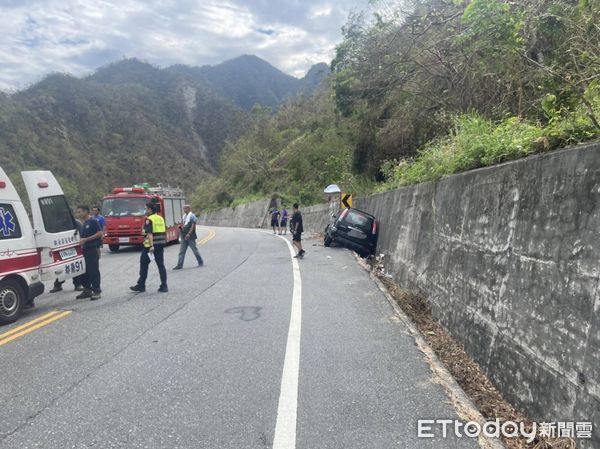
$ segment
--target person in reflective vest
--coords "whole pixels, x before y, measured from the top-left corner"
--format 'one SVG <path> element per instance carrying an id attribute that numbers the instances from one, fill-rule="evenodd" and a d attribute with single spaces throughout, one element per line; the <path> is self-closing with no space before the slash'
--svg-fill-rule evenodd
<path id="1" fill-rule="evenodd" d="M 129 288 L 133 291 L 140 292 L 145 291 L 149 265 L 151 260 L 155 260 L 160 276 L 161 283 L 158 292 L 168 292 L 166 269 L 164 263 L 164 247 L 166 243 L 166 226 L 163 217 L 157 214 L 159 203 L 149 202 L 146 206 L 146 213 L 147 217 L 144 226 L 145 238 L 143 244 L 143 249 L 140 258 L 140 266 L 139 277 L 136 285 Z"/>

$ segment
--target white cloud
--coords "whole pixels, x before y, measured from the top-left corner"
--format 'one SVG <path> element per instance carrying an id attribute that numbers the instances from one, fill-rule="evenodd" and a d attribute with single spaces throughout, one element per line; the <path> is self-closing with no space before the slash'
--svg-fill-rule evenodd
<path id="1" fill-rule="evenodd" d="M 124 57 L 136 57 L 162 67 L 177 63 L 192 65 L 216 64 L 242 54 L 254 54 L 293 76 L 303 76 L 313 63 L 328 62 L 333 56 L 335 45 L 341 41 L 341 30 L 351 9 L 368 9 L 367 0 L 352 0 L 342 5 L 324 0 L 283 0 L 277 3 L 264 0 L 32 0 L 0 1 L 0 27 L 3 31 L 3 37 L 0 41 L 0 90 L 21 89 L 52 72 L 64 72 L 79 76 L 85 75 L 104 65 Z"/>
<path id="2" fill-rule="evenodd" d="M 333 10 L 332 6 L 330 5 L 321 5 L 311 8 L 311 11 L 309 15 L 312 18 L 325 17 L 330 16 Z"/>

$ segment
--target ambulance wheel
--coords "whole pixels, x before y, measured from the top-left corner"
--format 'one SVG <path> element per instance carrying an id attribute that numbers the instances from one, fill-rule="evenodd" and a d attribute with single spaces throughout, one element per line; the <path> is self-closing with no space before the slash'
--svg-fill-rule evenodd
<path id="1" fill-rule="evenodd" d="M 119 250 L 119 245 L 115 244 L 109 244 L 109 250 L 112 252 L 118 252 Z"/>
<path id="2" fill-rule="evenodd" d="M 12 323 L 18 319 L 23 309 L 26 299 L 24 290 L 18 282 L 12 279 L 7 279 L 0 282 L 0 324 Z"/>

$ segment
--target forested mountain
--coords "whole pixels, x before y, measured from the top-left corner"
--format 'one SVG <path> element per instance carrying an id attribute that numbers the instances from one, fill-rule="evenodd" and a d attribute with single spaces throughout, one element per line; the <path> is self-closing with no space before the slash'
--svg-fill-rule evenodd
<path id="1" fill-rule="evenodd" d="M 371 3 L 381 9 L 372 17 L 350 15 L 330 67 L 317 65 L 302 79 L 291 78 L 255 56 L 242 56 L 213 67 L 172 66 L 163 70 L 134 59 L 115 62 L 83 80 L 56 74 L 20 93 L 0 96 L 0 165 L 12 173 L 22 168 L 50 168 L 70 182 L 77 198 L 90 199 L 114 184 L 145 181 L 178 184 L 194 191 L 194 205 L 214 208 L 275 195 L 307 205 L 320 200 L 324 186 L 335 182 L 356 195 L 439 178 L 445 175 L 521 157 L 600 136 L 600 2 L 589 0 L 408 0 L 401 2 L 378 0 Z"/>
<path id="2" fill-rule="evenodd" d="M 189 73 L 208 81 L 218 94 L 225 98 L 229 98 L 237 105 L 246 110 L 250 109 L 256 104 L 272 108 L 276 108 L 282 100 L 296 93 L 302 85 L 302 81 L 279 71 L 265 61 L 255 56 L 244 55 L 215 66 L 206 66 L 196 69 L 188 70 Z M 180 66 L 171 67 L 171 71 L 178 71 L 185 73 Z"/>
<path id="3" fill-rule="evenodd" d="M 141 84 L 153 90 L 163 92 L 176 80 L 185 80 L 198 86 L 203 86 L 209 89 L 222 99 L 226 99 L 245 110 L 250 110 L 255 104 L 276 109 L 282 101 L 300 92 L 310 94 L 329 73 L 329 67 L 324 63 L 314 65 L 302 79 L 295 78 L 280 71 L 267 62 L 253 55 L 243 55 L 214 66 L 193 67 L 182 65 L 174 65 L 163 70 L 135 59 L 123 60 L 102 68 L 88 78 L 106 84 L 123 84 L 130 83 Z"/>
<path id="4" fill-rule="evenodd" d="M 324 79 L 329 75 L 330 69 L 328 65 L 324 63 L 319 63 L 312 66 L 307 73 L 304 78 L 301 79 L 301 85 L 298 91 L 308 95 L 312 95 L 317 88 L 322 84 Z"/>
<path id="5" fill-rule="evenodd" d="M 227 145 L 223 153 L 218 176 L 205 178 L 195 194 L 196 205 L 218 207 L 279 194 L 289 204 L 297 200 L 305 205 L 321 201 L 324 186 L 337 182 L 345 191 L 360 195 L 413 183 L 438 179 L 445 175 L 488 165 L 600 137 L 600 2 L 589 0 L 407 0 L 402 2 L 379 0 L 370 3 L 376 8 L 375 16 L 351 15 L 343 28 L 344 40 L 337 46 L 328 85 L 308 101 L 303 97 L 287 104 L 274 115 L 254 115 L 247 132 Z"/>
<path id="6" fill-rule="evenodd" d="M 50 169 L 58 175 L 73 201 L 93 202 L 114 185 L 141 182 L 177 184 L 190 192 L 207 173 L 215 171 L 221 150 L 226 140 L 235 140 L 247 129 L 249 117 L 248 111 L 255 103 L 276 108 L 282 100 L 302 90 L 307 84 L 302 80 L 288 76 L 256 57 L 244 56 L 214 67 L 195 68 L 180 66 L 161 69 L 136 59 L 126 59 L 101 68 L 91 75 L 82 79 L 62 74 L 54 74 L 25 90 L 9 95 L 0 93 L 0 165 L 13 177 L 22 169 Z"/>

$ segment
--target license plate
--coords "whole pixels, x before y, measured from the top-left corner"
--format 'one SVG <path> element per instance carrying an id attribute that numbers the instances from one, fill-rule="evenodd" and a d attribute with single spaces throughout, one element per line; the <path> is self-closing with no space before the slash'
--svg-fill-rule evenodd
<path id="1" fill-rule="evenodd" d="M 82 260 L 77 260 L 77 261 L 66 263 L 64 267 L 66 278 L 74 277 L 75 274 L 76 275 L 84 272 L 84 261 Z"/>
<path id="2" fill-rule="evenodd" d="M 119 243 L 129 243 L 129 238 L 127 237 L 120 237 L 119 239 Z"/>
<path id="3" fill-rule="evenodd" d="M 59 254 L 62 260 L 65 260 L 77 256 L 77 252 L 75 248 L 70 248 L 72 249 L 68 249 L 60 251 Z"/>

